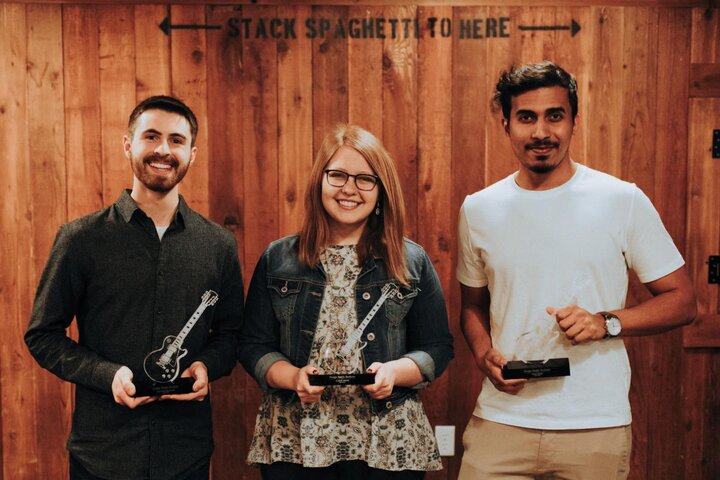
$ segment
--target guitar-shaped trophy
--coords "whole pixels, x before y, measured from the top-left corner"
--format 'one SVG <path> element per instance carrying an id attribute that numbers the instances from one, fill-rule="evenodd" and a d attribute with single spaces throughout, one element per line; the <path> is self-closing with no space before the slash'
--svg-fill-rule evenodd
<path id="1" fill-rule="evenodd" d="M 372 319 L 387 299 L 399 295 L 399 290 L 396 285 L 392 283 L 388 283 L 382 287 L 380 297 L 357 328 L 349 335 L 347 340 L 336 356 L 347 360 L 354 352 L 359 343 L 358 350 L 362 350 L 368 343 L 362 341 L 362 334 Z M 314 374 L 308 375 L 310 385 L 322 386 L 335 385 L 362 385 L 373 384 L 375 381 L 375 374 L 365 373 L 353 373 L 347 374 L 325 373 L 323 374 Z"/>
<path id="2" fill-rule="evenodd" d="M 187 355 L 188 351 L 182 347 L 186 337 L 208 306 L 214 305 L 219 299 L 218 294 L 212 290 L 208 290 L 202 295 L 200 304 L 178 334 L 166 336 L 160 348 L 152 351 L 145 357 L 143 368 L 148 381 L 142 382 L 136 382 L 136 396 L 157 395 L 176 393 L 187 393 L 192 392 L 193 378 L 178 378 L 180 371 L 180 360 Z"/>

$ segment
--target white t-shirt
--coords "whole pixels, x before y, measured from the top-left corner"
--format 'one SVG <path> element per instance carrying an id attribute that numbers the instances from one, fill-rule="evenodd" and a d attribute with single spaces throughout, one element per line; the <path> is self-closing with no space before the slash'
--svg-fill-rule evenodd
<path id="1" fill-rule="evenodd" d="M 156 229 L 160 240 L 162 240 L 163 237 L 166 231 L 168 230 L 169 226 L 156 226 Z"/>
<path id="2" fill-rule="evenodd" d="M 488 286 L 491 298 L 490 317 L 493 346 L 510 359 L 535 360 L 560 356 L 570 358 L 571 376 L 529 381 L 518 395 L 502 394 L 486 379 L 474 412 L 476 416 L 500 423 L 537 429 L 580 429 L 628 425 L 631 421 L 629 399 L 630 367 L 623 339 L 612 339 L 573 346 L 560 335 L 555 322 L 545 311 L 546 306 L 560 307 L 574 302 L 591 313 L 624 308 L 628 285 L 628 268 L 632 268 L 643 283 L 654 281 L 680 268 L 685 263 L 647 196 L 637 186 L 578 164 L 576 172 L 567 183 L 549 190 L 531 192 L 516 185 L 514 174 L 466 198 L 459 215 L 459 255 L 456 276 L 461 283 L 472 288 Z"/>

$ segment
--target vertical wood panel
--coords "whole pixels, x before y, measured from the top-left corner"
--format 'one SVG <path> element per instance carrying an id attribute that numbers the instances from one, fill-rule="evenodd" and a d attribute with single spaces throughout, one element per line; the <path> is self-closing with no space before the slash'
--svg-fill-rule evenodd
<path id="1" fill-rule="evenodd" d="M 171 87 L 170 76 L 172 71 L 167 67 L 170 63 L 170 40 L 158 26 L 169 13 L 169 8 L 165 5 L 135 5 L 134 10 L 134 18 L 136 82 L 136 97 L 138 102 L 154 95 L 169 94 Z"/>
<path id="2" fill-rule="evenodd" d="M 418 96 L 423 99 L 418 105 L 418 215 L 423 221 L 418 223 L 418 242 L 424 247 L 433 263 L 446 293 L 452 278 L 451 252 L 454 236 L 451 232 L 452 219 L 449 214 L 451 207 L 451 180 L 452 80 L 452 37 L 442 37 L 443 28 L 453 16 L 451 7 L 419 7 L 418 18 L 422 26 L 432 19 L 437 19 L 434 36 L 424 33 L 418 45 L 419 66 L 418 71 Z M 424 406 L 432 425 L 448 423 L 448 375 L 442 375 L 422 395 Z M 428 474 L 429 478 L 447 478 L 446 473 Z"/>
<path id="3" fill-rule="evenodd" d="M 313 160 L 313 144 L 309 139 L 313 138 L 312 119 L 313 92 L 312 41 L 302 34 L 301 27 L 313 12 L 309 6 L 278 7 L 278 18 L 297 18 L 297 38 L 280 40 L 278 44 L 278 111 L 279 201 L 279 229 L 281 237 L 300 231 L 304 210 L 304 200 L 308 176 Z"/>
<path id="4" fill-rule="evenodd" d="M 7 150 L 0 160 L 4 174 L 0 179 L 3 197 L 0 207 L 0 250 L 4 263 L 4 273 L 0 277 L 0 307 L 2 311 L 5 334 L 0 337 L 0 353 L 2 432 L 2 477 L 6 479 L 32 479 L 38 476 L 38 463 L 36 410 L 37 396 L 34 389 L 36 370 L 22 339 L 26 327 L 33 288 L 30 241 L 32 221 L 29 205 L 31 201 L 27 122 L 27 55 L 26 6 L 6 4 L 0 6 L 0 83 L 4 86 L 0 91 L 0 139 Z"/>
<path id="5" fill-rule="evenodd" d="M 668 36 L 660 32 L 690 31 L 690 10 L 672 9 L 660 9 L 658 13 L 657 32 L 657 50 L 651 49 L 648 54 L 657 58 L 657 77 L 648 81 L 656 84 L 654 99 L 655 132 L 649 132 L 651 139 L 655 144 L 653 157 L 654 187 L 653 202 L 676 244 L 684 255 L 686 216 L 687 169 L 687 116 L 688 104 L 689 36 Z M 685 362 L 678 362 L 678 356 L 682 357 L 682 332 L 677 330 L 666 334 L 656 336 L 649 352 L 652 357 L 649 367 L 658 373 L 645 395 L 649 397 L 649 414 L 648 439 L 664 439 L 664 441 L 653 440 L 649 448 L 648 478 L 683 479 L 684 465 L 685 437 L 676 433 L 683 430 L 683 414 L 685 410 L 682 396 L 683 384 L 687 376 L 682 367 Z M 664 398 L 660 401 L 655 397 L 661 391 Z M 666 132 L 660 136 L 656 132 Z"/>
<path id="6" fill-rule="evenodd" d="M 64 445 L 70 417 L 70 388 L 33 364 L 22 342 L 35 287 L 58 223 L 112 203 L 133 178 L 120 143 L 135 101 L 153 94 L 173 92 L 193 107 L 201 123 L 198 160 L 182 188 L 191 205 L 236 233 L 246 284 L 258 257 L 269 241 L 299 229 L 306 177 L 316 145 L 334 123 L 347 120 L 361 124 L 383 139 L 400 169 L 408 213 L 408 234 L 429 250 L 447 293 L 457 356 L 447 375 L 424 395 L 431 422 L 457 425 L 456 457 L 444 460 L 446 469 L 428 478 L 455 479 L 460 461 L 460 436 L 474 405 L 480 377 L 457 325 L 459 294 L 454 277 L 456 216 L 462 198 L 518 169 L 497 116 L 487 106 L 499 72 L 513 64 L 549 58 L 576 75 L 579 83 L 581 127 L 571 146 L 574 159 L 638 184 L 650 195 L 677 244 L 685 249 L 702 313 L 718 312 L 718 288 L 707 284 L 706 258 L 720 246 L 720 163 L 708 158 L 710 132 L 719 123 L 717 99 L 694 99 L 688 107 L 687 79 L 689 63 L 720 63 L 718 8 L 540 7 L 292 6 L 18 5 L 0 4 L 0 131 L 7 149 L 0 187 L 6 195 L 0 211 L 0 251 L 7 273 L 0 278 L 0 307 L 6 315 L 6 335 L 0 341 L 0 394 L 2 398 L 2 478 L 65 478 L 67 467 Z M 631 397 L 635 438 L 632 479 L 695 479 L 719 476 L 720 391 L 713 380 L 720 369 L 720 356 L 709 350 L 681 353 L 680 331 L 627 341 L 634 371 Z M 260 478 L 244 464 L 260 394 L 250 377 L 240 370 L 213 385 L 216 451 L 213 460 L 213 478 Z M 409 39 L 400 23 L 394 39 L 386 21 L 385 40 L 336 38 L 336 20 L 352 18 L 411 18 Z M 251 27 L 249 40 L 230 28 L 230 19 L 295 18 L 297 38 L 262 37 Z M 459 39 L 459 21 L 463 18 L 509 18 L 508 38 Z M 157 26 L 172 9 L 172 22 L 222 25 L 222 30 L 173 30 L 168 38 Z M 428 36 L 428 17 L 454 17 L 452 39 Z M 519 31 L 519 25 L 566 25 L 574 18 L 583 29 L 573 38 L 568 31 Z M 307 17 L 330 21 L 324 40 L 305 37 Z M 634 280 L 630 301 L 646 299 L 649 293 Z M 419 9 L 424 37 L 418 41 L 413 32 Z"/>
<path id="7" fill-rule="evenodd" d="M 382 81 L 383 57 L 383 39 L 376 36 L 372 38 L 348 38 L 348 121 L 363 127 L 382 140 L 383 112 Z M 373 20 L 384 17 L 381 7 L 349 7 L 348 18 Z M 386 36 L 391 34 L 390 28 L 383 30 Z"/>
<path id="8" fill-rule="evenodd" d="M 28 119 L 30 183 L 33 224 L 32 232 L 33 284 L 37 282 L 44 266 L 58 227 L 66 221 L 67 197 L 66 184 L 64 107 L 62 33 L 62 14 L 60 6 L 40 5 L 28 5 L 27 10 L 28 42 Z M 43 369 L 36 378 L 37 398 L 37 423 L 43 434 L 38 436 L 38 478 L 51 478 L 64 469 L 66 462 L 66 452 L 56 446 L 62 445 L 69 432 L 71 407 L 70 386 Z"/>
<path id="9" fill-rule="evenodd" d="M 691 98 L 689 102 L 688 125 L 688 142 L 687 263 L 696 290 L 699 314 L 720 312 L 720 293 L 717 286 L 707 284 L 707 267 L 706 262 L 708 255 L 717 254 L 720 243 L 720 163 L 711 157 L 709 147 L 711 131 L 720 125 L 720 101 L 715 99 Z M 717 458 L 718 432 L 711 428 L 717 424 L 717 400 L 720 395 L 720 387 L 713 377 L 719 362 L 717 351 L 689 351 L 685 358 L 684 404 L 694 406 L 684 411 L 685 431 L 685 478 L 714 478 L 720 471 Z M 690 63 L 720 63 L 720 9 L 692 9 Z"/>
<path id="10" fill-rule="evenodd" d="M 384 145 L 393 157 L 400 175 L 406 210 L 406 236 L 417 239 L 417 185 L 418 181 L 417 162 L 417 41 L 414 32 L 414 24 L 417 14 L 417 7 L 385 7 L 384 12 L 385 18 L 411 19 L 408 25 L 409 36 L 405 34 L 405 28 L 399 28 L 396 38 L 386 38 L 383 43 L 383 129 L 382 136 Z"/>
<path id="11" fill-rule="evenodd" d="M 318 150 L 323 138 L 334 125 L 339 122 L 346 122 L 348 117 L 348 99 L 347 92 L 348 88 L 347 67 L 347 38 L 340 35 L 336 28 L 337 19 L 347 19 L 348 7 L 335 7 L 313 6 L 312 13 L 318 24 L 327 21 L 330 28 L 322 36 L 318 36 L 312 40 L 313 50 L 312 62 L 313 68 L 313 133 L 314 153 Z"/>
<path id="12" fill-rule="evenodd" d="M 516 44 L 517 60 L 519 64 L 534 62 L 538 62 L 546 59 L 550 60 L 554 60 L 556 34 L 550 31 L 534 30 L 520 31 L 516 30 L 512 34 L 519 40 Z M 522 26 L 538 26 L 557 25 L 555 14 L 556 9 L 545 7 L 525 7 L 517 10 L 517 14 L 512 17 L 517 27 Z"/>
<path id="13" fill-rule="evenodd" d="M 456 426 L 456 455 L 448 459 L 447 479 L 457 479 L 462 453 L 462 435 L 464 428 L 472 414 L 481 383 L 481 376 L 459 326 L 460 287 L 454 276 L 454 266 L 457 262 L 456 236 L 458 211 L 466 196 L 485 187 L 484 165 L 488 160 L 485 155 L 486 131 L 489 114 L 488 110 L 490 94 L 486 78 L 495 74 L 486 70 L 488 39 L 460 39 L 457 30 L 453 39 L 452 64 L 452 125 L 451 168 L 452 176 L 450 218 L 451 276 L 447 299 L 449 307 L 451 332 L 455 340 L 455 357 L 448 371 L 448 423 Z M 487 7 L 456 7 L 453 12 L 453 23 L 459 26 L 461 21 L 488 18 Z"/>
<path id="14" fill-rule="evenodd" d="M 101 111 L 103 199 L 105 205 L 109 205 L 116 201 L 123 189 L 132 187 L 132 173 L 127 159 L 123 153 L 122 137 L 127 133 L 127 121 L 131 111 L 136 106 L 135 68 L 134 9 L 129 6 L 103 6 L 98 6 L 99 50 L 100 105 Z"/>
<path id="15" fill-rule="evenodd" d="M 720 63 L 720 8 L 696 8 L 692 10 L 692 30 L 691 59 L 692 63 Z"/>
<path id="16" fill-rule="evenodd" d="M 180 191 L 191 207 L 203 215 L 209 215 L 208 177 L 209 173 L 208 163 L 207 80 L 206 64 L 207 48 L 205 30 L 173 30 L 171 34 L 171 51 L 172 91 L 192 109 L 198 120 L 199 129 L 196 140 L 197 154 L 195 162 L 180 186 Z M 173 23 L 187 25 L 205 25 L 205 9 L 200 5 L 171 6 L 171 19 Z M 217 35 L 217 31 L 209 31 L 208 35 Z M 157 67 L 163 68 L 162 64 Z"/>
<path id="17" fill-rule="evenodd" d="M 635 182 L 652 200 L 654 196 L 654 151 L 655 111 L 654 105 L 657 65 L 654 53 L 657 48 L 657 10 L 645 8 L 624 8 L 623 13 L 623 54 L 622 58 L 623 116 L 614 126 L 620 131 L 622 150 L 620 159 L 622 178 Z M 648 478 L 648 466 L 653 463 L 657 463 L 662 460 L 653 458 L 650 449 L 654 448 L 649 436 L 650 426 L 654 413 L 650 411 L 651 401 L 647 396 L 658 383 L 659 378 L 646 375 L 638 375 L 633 378 L 630 394 L 633 411 L 633 455 L 631 466 L 635 478 Z M 654 358 L 652 349 L 655 344 L 662 341 L 659 336 L 626 338 L 631 366 L 640 371 L 651 370 Z M 646 299 L 648 295 L 643 286 L 633 277 L 627 304 L 634 304 Z M 666 414 L 673 407 L 665 401 L 652 410 L 664 409 Z M 671 373 L 677 373 L 671 364 Z M 665 385 L 672 390 L 674 385 Z"/>
<path id="18" fill-rule="evenodd" d="M 208 107 L 208 149 L 209 213 L 212 220 L 232 231 L 236 239 L 245 283 L 249 282 L 248 276 L 253 270 L 243 260 L 245 230 L 242 217 L 244 198 L 244 173 L 242 157 L 243 140 L 242 94 L 239 88 L 242 72 L 242 43 L 239 37 L 231 35 L 231 30 L 226 28 L 220 32 L 210 31 L 207 37 Z M 212 460 L 212 471 L 214 479 L 235 478 L 251 478 L 244 473 L 239 476 L 236 472 L 246 472 L 245 461 L 252 430 L 249 418 L 253 411 L 248 394 L 255 394 L 254 383 L 241 369 L 236 369 L 231 376 L 213 382 L 212 399 L 215 448 Z M 240 7 L 222 6 L 207 6 L 207 23 L 213 25 L 227 25 L 230 20 L 239 16 L 241 12 Z"/>
<path id="19" fill-rule="evenodd" d="M 620 178 L 622 171 L 622 155 L 623 149 L 620 132 L 617 123 L 622 116 L 622 47 L 623 43 L 622 28 L 622 8 L 592 7 L 593 56 L 591 78 L 588 87 L 589 101 L 587 110 L 588 118 L 586 125 L 588 130 L 587 165 Z"/>
<path id="20" fill-rule="evenodd" d="M 495 91 L 500 74 L 508 69 L 513 65 L 520 65 L 520 60 L 517 45 L 521 38 L 517 29 L 521 9 L 517 8 L 497 7 L 488 7 L 488 18 L 508 18 L 513 19 L 509 24 L 508 37 L 492 37 L 487 39 L 488 44 L 487 57 L 487 83 L 488 101 L 489 103 Z M 502 111 L 492 106 L 486 124 L 485 169 L 485 184 L 489 185 L 505 177 L 517 169 L 517 161 L 512 152 L 502 125 Z"/>
<path id="21" fill-rule="evenodd" d="M 103 208 L 102 175 L 102 153 L 97 139 L 101 137 L 102 131 L 100 120 L 99 87 L 99 64 L 97 12 L 94 6 L 63 6 L 63 34 L 65 109 L 65 138 L 67 161 L 68 219 L 73 219 Z"/>
<path id="22" fill-rule="evenodd" d="M 252 269 L 269 242 L 278 238 L 278 217 L 279 209 L 277 133 L 278 129 L 277 96 L 278 83 L 277 72 L 277 50 L 275 42 L 261 39 L 256 39 L 251 37 L 243 42 L 243 72 L 241 88 L 243 99 L 242 111 L 243 117 L 243 147 L 245 206 L 244 216 L 248 231 L 252 234 L 246 237 L 244 257 L 247 265 Z M 255 22 L 260 18 L 275 16 L 276 11 L 275 7 L 266 7 L 248 6 L 243 8 L 243 18 L 248 18 Z"/>
<path id="23" fill-rule="evenodd" d="M 689 169 L 687 258 L 698 300 L 698 313 L 709 313 L 718 312 L 720 308 L 718 286 L 707 284 L 707 255 L 716 254 L 720 239 L 720 161 L 711 157 L 711 132 L 720 125 L 720 98 L 691 98 L 689 116 L 688 157 Z M 713 362 L 718 361 L 705 352 L 693 352 L 690 356 L 694 361 L 689 367 L 689 377 L 686 383 L 685 398 L 696 407 L 686 411 L 686 423 L 687 441 L 685 453 L 688 458 L 686 465 L 686 478 L 711 478 L 711 466 L 717 456 L 717 443 L 712 440 L 718 434 L 710 429 L 712 419 L 717 415 L 717 410 L 711 410 L 711 399 L 717 398 L 718 386 L 716 381 L 711 380 Z"/>

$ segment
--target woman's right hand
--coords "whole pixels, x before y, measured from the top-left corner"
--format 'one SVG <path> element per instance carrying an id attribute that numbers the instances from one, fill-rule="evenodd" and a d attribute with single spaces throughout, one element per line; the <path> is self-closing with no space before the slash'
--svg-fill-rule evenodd
<path id="1" fill-rule="evenodd" d="M 304 367 L 297 369 L 295 380 L 295 390 L 300 399 L 301 403 L 306 404 L 317 403 L 320 399 L 325 387 L 321 386 L 314 386 L 310 385 L 308 375 L 313 374 L 319 374 L 317 368 L 311 365 L 307 365 Z"/>

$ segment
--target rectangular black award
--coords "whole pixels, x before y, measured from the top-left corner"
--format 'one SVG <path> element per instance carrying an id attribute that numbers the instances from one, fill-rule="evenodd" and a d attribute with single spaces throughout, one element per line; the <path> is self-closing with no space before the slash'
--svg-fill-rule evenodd
<path id="1" fill-rule="evenodd" d="M 317 386 L 344 385 L 369 385 L 375 383 L 375 374 L 369 373 L 359 373 L 355 374 L 324 374 L 308 375 L 310 385 Z"/>
<path id="2" fill-rule="evenodd" d="M 184 394 L 193 392 L 194 379 L 190 377 L 180 377 L 171 382 L 163 383 L 142 380 L 136 383 L 135 382 L 136 392 L 134 397 L 167 395 L 174 394 Z"/>
<path id="3" fill-rule="evenodd" d="M 570 375 L 570 367 L 568 358 L 552 358 L 545 360 L 538 360 L 524 361 L 520 360 L 508 361 L 506 365 L 502 368 L 503 379 L 530 379 L 560 377 Z"/>

